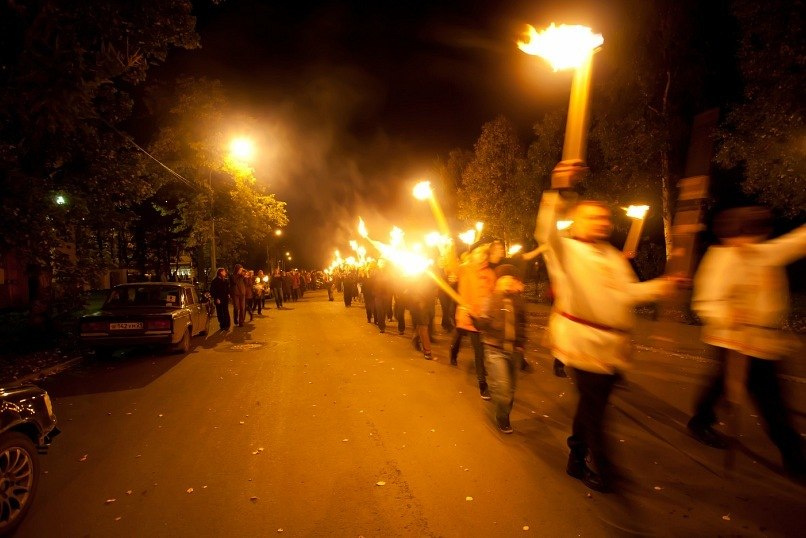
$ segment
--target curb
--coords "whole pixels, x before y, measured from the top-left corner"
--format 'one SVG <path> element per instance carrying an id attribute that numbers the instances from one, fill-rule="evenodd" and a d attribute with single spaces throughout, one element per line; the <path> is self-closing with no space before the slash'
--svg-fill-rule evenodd
<path id="1" fill-rule="evenodd" d="M 79 362 L 83 361 L 85 357 L 76 357 L 63 362 L 31 373 L 11 381 L 7 384 L 0 384 L 0 386 L 13 387 L 29 383 L 61 372 L 70 368 Z"/>

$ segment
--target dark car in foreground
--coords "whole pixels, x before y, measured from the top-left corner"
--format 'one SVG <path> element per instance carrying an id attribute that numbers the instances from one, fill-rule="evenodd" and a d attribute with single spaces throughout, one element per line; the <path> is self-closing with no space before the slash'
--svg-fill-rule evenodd
<path id="1" fill-rule="evenodd" d="M 113 287 L 100 310 L 92 314 L 83 316 L 80 320 L 79 334 L 81 342 L 101 354 L 110 352 L 117 348 L 145 345 L 162 345 L 171 347 L 175 351 L 186 353 L 190 350 L 191 338 L 199 334 L 207 334 L 210 316 L 209 303 L 205 296 L 200 297 L 194 285 L 182 283 L 146 283 L 123 284 Z"/>
<path id="2" fill-rule="evenodd" d="M 56 418 L 47 392 L 33 385 L 22 385 L 14 388 L 0 388 L 0 535 L 5 535 L 13 532 L 28 512 L 35 496 L 39 484 L 40 470 L 39 453 L 45 453 L 53 437 L 60 432 L 56 427 Z"/>

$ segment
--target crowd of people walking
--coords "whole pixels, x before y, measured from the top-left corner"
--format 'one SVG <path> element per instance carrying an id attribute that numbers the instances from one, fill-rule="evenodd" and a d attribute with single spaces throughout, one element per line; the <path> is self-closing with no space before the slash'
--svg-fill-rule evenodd
<path id="1" fill-rule="evenodd" d="M 283 309 L 286 302 L 295 302 L 303 298 L 305 292 L 317 287 L 318 272 L 294 270 L 286 271 L 276 268 L 271 275 L 265 275 L 262 270 L 255 271 L 245 268 L 240 264 L 236 264 L 230 274 L 225 267 L 218 268 L 216 274 L 209 287 L 209 292 L 215 308 L 220 330 L 225 331 L 230 329 L 231 325 L 243 327 L 247 317 L 252 321 L 256 312 L 259 317 L 266 308 L 266 301 L 273 299 L 277 309 Z"/>
<path id="2" fill-rule="evenodd" d="M 554 373 L 559 377 L 572 376 L 578 398 L 568 442 L 567 474 L 600 493 L 614 490 L 621 478 L 604 437 L 606 410 L 611 393 L 631 365 L 631 336 L 635 326 L 635 306 L 659 301 L 692 284 L 692 279 L 671 275 L 640 282 L 626 257 L 608 242 L 613 228 L 611 208 L 601 202 L 583 201 L 570 206 L 556 191 L 544 194 L 536 235 L 541 248 L 506 259 L 502 241 L 485 239 L 470 246 L 457 264 L 443 263 L 439 272 L 458 294 L 457 302 L 425 276 L 408 277 L 381 261 L 359 268 L 336 270 L 328 286 L 331 301 L 334 290 L 343 293 L 344 307 L 362 303 L 368 323 L 384 334 L 390 324 L 405 335 L 407 310 L 413 327 L 411 345 L 431 361 L 437 302 L 441 307 L 441 328 L 451 334 L 450 365 L 457 366 L 464 340 L 469 340 L 480 397 L 493 402 L 496 425 L 502 433 L 513 433 L 510 419 L 519 371 L 532 369 L 525 357 L 526 329 L 523 281 L 528 262 L 542 254 L 550 276 L 553 304 L 548 326 L 541 342 L 554 356 Z M 726 388 L 732 376 L 756 400 L 770 437 L 780 451 L 785 472 L 800 482 L 806 475 L 803 441 L 795 430 L 776 376 L 778 359 L 785 357 L 788 342 L 779 329 L 788 309 L 785 265 L 806 255 L 806 226 L 768 243 L 770 214 L 755 207 L 718 217 L 716 234 L 722 243 L 710 249 L 695 278 L 692 309 L 704 320 L 703 340 L 713 348 L 719 367 L 699 398 L 688 428 L 693 438 L 713 448 L 728 449 L 730 438 L 714 429 L 716 401 L 732 396 Z M 573 226 L 565 232 L 558 231 L 557 220 L 573 216 Z M 737 369 L 730 355 L 741 355 L 740 374 L 726 374 Z"/>

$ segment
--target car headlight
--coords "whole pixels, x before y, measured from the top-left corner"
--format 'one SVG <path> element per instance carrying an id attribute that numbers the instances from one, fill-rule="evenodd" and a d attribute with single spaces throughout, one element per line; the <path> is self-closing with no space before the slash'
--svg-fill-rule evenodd
<path id="1" fill-rule="evenodd" d="M 44 393 L 43 399 L 46 409 L 47 413 L 49 417 L 53 416 L 53 409 L 51 400 L 48 393 Z"/>

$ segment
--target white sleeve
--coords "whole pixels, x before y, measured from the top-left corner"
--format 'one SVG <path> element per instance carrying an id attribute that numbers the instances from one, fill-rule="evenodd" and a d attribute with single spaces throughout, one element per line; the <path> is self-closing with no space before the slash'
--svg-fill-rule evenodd
<path id="1" fill-rule="evenodd" d="M 780 237 L 753 246 L 752 248 L 757 249 L 762 253 L 767 264 L 782 267 L 794 262 L 806 256 L 806 225 L 803 225 L 798 228 Z"/>
<path id="2" fill-rule="evenodd" d="M 731 261 L 734 257 L 732 247 L 710 247 L 704 256 L 695 275 L 691 309 L 707 324 L 714 326 L 722 326 L 727 327 L 732 324 L 732 312 L 730 300 L 731 281 L 729 277 L 731 269 Z"/>

